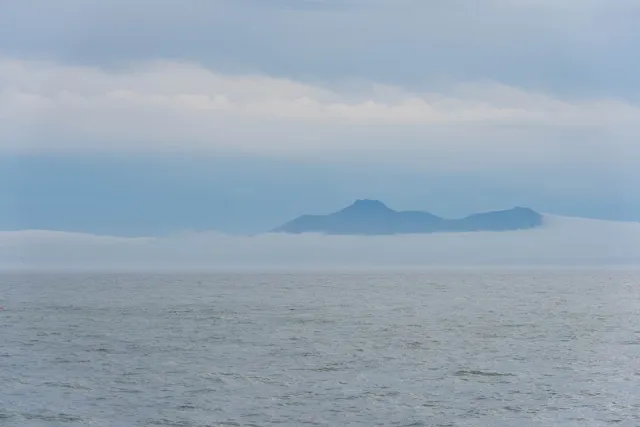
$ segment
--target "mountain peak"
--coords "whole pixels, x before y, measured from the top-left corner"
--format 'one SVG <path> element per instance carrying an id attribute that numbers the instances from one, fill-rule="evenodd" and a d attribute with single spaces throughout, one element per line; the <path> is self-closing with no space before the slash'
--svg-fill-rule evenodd
<path id="1" fill-rule="evenodd" d="M 370 199 L 358 199 L 349 206 L 341 210 L 341 212 L 356 212 L 361 213 L 384 212 L 395 212 L 382 202 L 378 200 Z"/>

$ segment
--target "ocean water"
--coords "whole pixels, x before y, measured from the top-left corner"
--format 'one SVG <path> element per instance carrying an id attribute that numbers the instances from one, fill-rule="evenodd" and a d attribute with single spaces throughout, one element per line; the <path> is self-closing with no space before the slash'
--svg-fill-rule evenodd
<path id="1" fill-rule="evenodd" d="M 640 273 L 631 271 L 431 271 L 416 273 L 266 274 L 7 274 L 0 276 L 0 426 L 568 426 L 640 426 Z"/>

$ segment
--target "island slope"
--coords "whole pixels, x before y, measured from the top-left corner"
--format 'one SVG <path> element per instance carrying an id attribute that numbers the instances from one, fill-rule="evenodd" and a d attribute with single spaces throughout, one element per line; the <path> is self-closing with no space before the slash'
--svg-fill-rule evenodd
<path id="1" fill-rule="evenodd" d="M 517 207 L 507 210 L 498 211 L 475 214 L 461 219 L 445 219 L 427 212 L 415 211 L 396 211 L 377 200 L 369 200 L 365 199 L 356 201 L 349 206 L 337 212 L 326 215 L 303 215 L 273 230 L 273 232 L 298 234 L 303 233 L 313 233 L 351 235 L 379 235 L 448 232 L 501 231 L 536 228 L 542 225 L 542 215 L 529 208 Z"/>

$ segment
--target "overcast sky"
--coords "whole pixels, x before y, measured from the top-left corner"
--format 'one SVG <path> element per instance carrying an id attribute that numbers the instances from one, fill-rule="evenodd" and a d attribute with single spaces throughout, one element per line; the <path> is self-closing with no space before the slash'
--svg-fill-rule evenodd
<path id="1" fill-rule="evenodd" d="M 396 0 L 184 0 L 7 0 L 0 3 L 0 200 L 0 229 L 40 228 L 113 234 L 144 235 L 196 228 L 248 233 L 267 230 L 301 213 L 326 213 L 359 198 L 380 198 L 395 208 L 428 210 L 450 216 L 521 205 L 547 212 L 601 218 L 640 221 L 640 203 L 635 186 L 640 179 L 640 55 L 635 54 L 640 38 L 640 3 L 634 0 L 470 0 L 428 1 Z"/>

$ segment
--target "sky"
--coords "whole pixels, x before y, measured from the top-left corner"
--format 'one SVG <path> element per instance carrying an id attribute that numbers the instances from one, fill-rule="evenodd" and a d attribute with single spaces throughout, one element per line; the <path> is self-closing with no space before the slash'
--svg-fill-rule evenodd
<path id="1" fill-rule="evenodd" d="M 396 209 L 419 209 L 450 217 L 523 205 L 545 213 L 611 220 L 640 221 L 640 199 L 636 188 L 640 178 L 640 56 L 635 53 L 640 37 L 640 3 L 635 0 L 339 0 L 134 0 L 7 0 L 0 2 L 0 230 L 41 229 L 128 237 L 161 236 L 189 230 L 245 234 L 267 231 L 303 213 L 329 213 L 361 198 L 379 199 Z"/>

